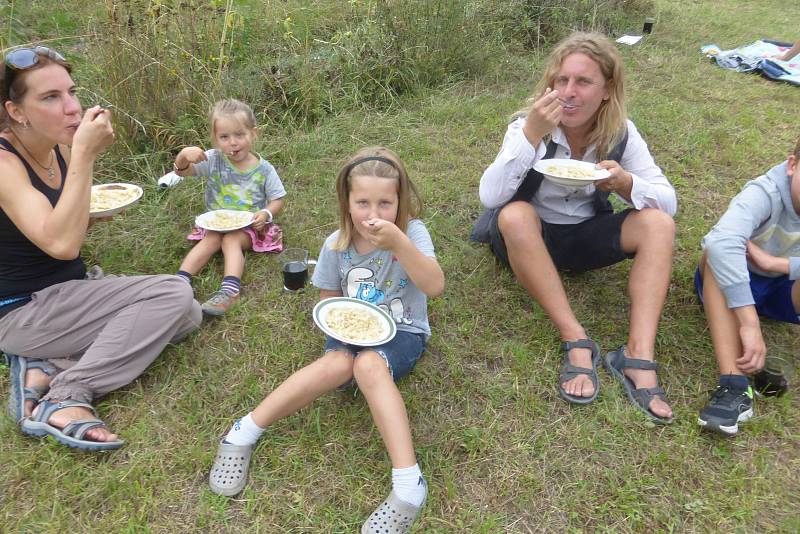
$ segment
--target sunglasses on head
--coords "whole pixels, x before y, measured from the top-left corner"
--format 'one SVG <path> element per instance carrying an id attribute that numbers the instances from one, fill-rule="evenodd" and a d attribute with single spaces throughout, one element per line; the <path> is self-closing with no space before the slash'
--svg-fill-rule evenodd
<path id="1" fill-rule="evenodd" d="M 66 59 L 58 52 L 48 47 L 42 46 L 37 46 L 33 48 L 19 48 L 11 51 L 5 57 L 5 65 L 12 70 L 20 71 L 29 69 L 35 66 L 39 61 L 39 55 L 43 55 L 57 61 L 66 62 Z"/>

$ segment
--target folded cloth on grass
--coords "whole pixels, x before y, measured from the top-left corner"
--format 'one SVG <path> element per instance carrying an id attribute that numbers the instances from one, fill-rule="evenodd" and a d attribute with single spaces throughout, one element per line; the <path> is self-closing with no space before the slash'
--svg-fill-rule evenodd
<path id="1" fill-rule="evenodd" d="M 784 54 L 793 44 L 773 40 L 761 39 L 750 44 L 730 50 L 722 50 L 716 45 L 712 44 L 701 47 L 701 51 L 716 61 L 718 65 L 724 68 L 741 72 L 758 72 L 768 78 L 787 82 L 791 84 L 800 86 L 800 54 L 789 61 L 777 60 L 774 56 Z"/>

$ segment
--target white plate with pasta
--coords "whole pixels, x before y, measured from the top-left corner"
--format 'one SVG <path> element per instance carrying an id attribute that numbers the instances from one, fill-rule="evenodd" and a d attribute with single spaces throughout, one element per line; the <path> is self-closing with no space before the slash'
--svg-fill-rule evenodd
<path id="1" fill-rule="evenodd" d="M 593 163 L 569 159 L 547 159 L 540 160 L 534 165 L 534 169 L 541 173 L 549 180 L 557 184 L 569 187 L 583 187 L 593 183 L 598 180 L 607 178 L 611 175 L 607 170 L 595 168 L 595 164 Z"/>
<path id="2" fill-rule="evenodd" d="M 127 183 L 110 183 L 94 185 L 91 187 L 90 210 L 90 218 L 110 217 L 114 215 L 138 201 L 142 197 L 143 193 L 142 188 L 136 185 Z"/>
<path id="3" fill-rule="evenodd" d="M 345 297 L 334 297 L 320 301 L 313 309 L 312 317 L 317 326 L 325 333 L 342 342 L 358 346 L 377 346 L 389 341 L 396 335 L 396 325 L 389 315 L 378 307 L 370 303 L 358 299 Z"/>
<path id="4" fill-rule="evenodd" d="M 226 209 L 219 209 L 210 211 L 197 216 L 194 223 L 199 227 L 208 230 L 220 232 L 228 232 L 243 228 L 252 224 L 253 217 L 253 213 L 246 211 L 241 211 Z"/>

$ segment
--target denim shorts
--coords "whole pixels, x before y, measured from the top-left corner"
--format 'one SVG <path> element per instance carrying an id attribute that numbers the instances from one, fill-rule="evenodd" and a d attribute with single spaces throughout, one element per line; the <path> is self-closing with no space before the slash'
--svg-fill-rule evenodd
<path id="1" fill-rule="evenodd" d="M 349 352 L 354 358 L 364 351 L 373 351 L 379 354 L 385 361 L 395 382 L 410 373 L 421 356 L 425 348 L 426 340 L 424 334 L 407 332 L 398 330 L 394 338 L 382 345 L 364 347 L 345 343 L 328 336 L 324 348 L 324 353 L 338 350 Z"/>
<path id="2" fill-rule="evenodd" d="M 784 275 L 776 277 L 765 277 L 748 270 L 750 279 L 750 286 L 757 312 L 761 316 L 788 323 L 800 324 L 800 319 L 792 301 L 792 288 L 795 282 Z M 703 297 L 703 282 L 699 267 L 695 273 L 695 290 L 702 303 Z"/>
<path id="3" fill-rule="evenodd" d="M 621 230 L 623 222 L 634 209 L 627 209 L 618 213 L 602 212 L 587 220 L 576 224 L 554 224 L 541 221 L 543 241 L 558 271 L 578 273 L 609 266 L 635 255 L 624 252 L 621 245 Z M 502 263 L 509 265 L 508 255 L 505 243 L 497 225 L 497 216 L 491 221 L 489 230 L 491 250 Z"/>

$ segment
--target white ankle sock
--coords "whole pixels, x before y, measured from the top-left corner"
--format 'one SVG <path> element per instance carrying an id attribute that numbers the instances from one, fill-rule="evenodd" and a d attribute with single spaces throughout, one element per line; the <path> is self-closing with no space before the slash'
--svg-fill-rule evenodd
<path id="1" fill-rule="evenodd" d="M 236 445 L 254 445 L 263 433 L 265 429 L 258 426 L 252 419 L 252 412 L 235 422 L 223 441 Z"/>
<path id="2" fill-rule="evenodd" d="M 398 469 L 392 469 L 392 480 L 393 490 L 398 498 L 414 506 L 419 506 L 424 502 L 427 492 L 427 485 L 417 464 L 410 467 Z"/>

